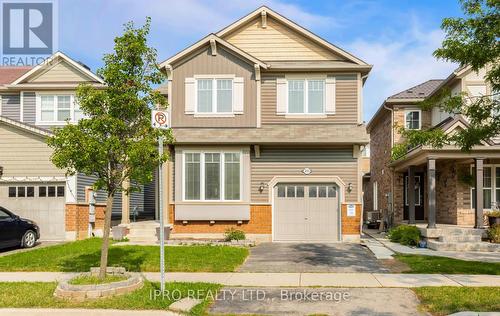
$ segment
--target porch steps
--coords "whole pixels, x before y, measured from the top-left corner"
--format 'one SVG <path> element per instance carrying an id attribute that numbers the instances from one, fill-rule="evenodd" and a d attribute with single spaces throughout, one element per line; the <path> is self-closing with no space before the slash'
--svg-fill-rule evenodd
<path id="1" fill-rule="evenodd" d="M 143 222 L 137 222 L 129 224 L 129 233 L 126 237 L 128 238 L 130 242 L 137 243 L 155 243 L 158 239 L 156 233 L 156 228 L 159 227 L 159 223 L 155 221 L 145 221 Z"/>
<path id="2" fill-rule="evenodd" d="M 445 242 L 433 240 L 428 240 L 427 247 L 431 249 L 438 251 L 467 251 L 490 252 L 500 252 L 500 244 L 496 244 L 487 242 Z"/>
<path id="3" fill-rule="evenodd" d="M 452 226 L 439 226 L 436 228 L 427 228 L 419 227 L 422 236 L 427 239 L 427 248 L 438 251 L 466 251 L 489 252 L 500 252 L 500 245 L 481 241 L 485 233 L 485 229 L 480 229 Z"/>

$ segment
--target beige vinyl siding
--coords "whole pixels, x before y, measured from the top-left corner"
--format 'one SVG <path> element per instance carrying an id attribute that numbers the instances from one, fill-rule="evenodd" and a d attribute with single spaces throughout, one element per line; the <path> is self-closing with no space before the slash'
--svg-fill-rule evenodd
<path id="1" fill-rule="evenodd" d="M 291 118 L 284 115 L 277 115 L 276 94 L 276 78 L 286 76 L 283 74 L 275 74 L 270 73 L 262 75 L 261 93 L 262 97 L 261 102 L 262 124 L 316 123 L 314 124 L 322 123 L 357 124 L 358 120 L 358 80 L 355 74 L 350 75 L 336 74 L 327 74 L 336 78 L 336 90 L 335 114 L 329 115 L 325 118 Z"/>
<path id="2" fill-rule="evenodd" d="M 175 66 L 174 64 L 172 86 L 172 127 L 256 127 L 256 82 L 254 76 L 254 65 L 245 61 L 229 52 L 218 45 L 216 56 L 212 56 L 209 47 L 207 46 L 190 58 Z M 196 75 L 211 75 L 233 75 L 244 78 L 244 113 L 236 115 L 233 117 L 195 117 L 191 114 L 185 114 L 185 78 L 193 77 Z"/>
<path id="3" fill-rule="evenodd" d="M 344 59 L 287 27 L 283 24 L 270 17 L 267 17 L 267 28 L 262 28 L 261 21 L 261 17 L 251 20 L 247 25 L 224 37 L 230 43 L 236 46 L 246 52 L 264 61 L 293 60 L 341 60 Z"/>
<path id="4" fill-rule="evenodd" d="M 344 181 L 345 184 L 352 183 L 353 187 L 351 193 L 346 193 L 346 202 L 357 202 L 357 189 L 358 185 L 357 168 L 357 161 L 351 162 L 320 163 L 318 162 L 296 162 L 292 163 L 288 162 L 263 162 L 251 161 L 251 203 L 272 203 L 269 200 L 269 189 L 266 185 L 261 193 L 259 190 L 261 183 L 267 184 L 274 176 L 303 176 L 302 171 L 305 167 L 312 170 L 312 175 L 319 176 L 337 176 Z"/>
<path id="5" fill-rule="evenodd" d="M 69 83 L 70 82 L 80 82 L 89 81 L 90 78 L 85 75 L 80 71 L 76 69 L 64 61 L 62 61 L 55 64 L 55 65 L 28 81 L 32 83 L 59 82 Z"/>
<path id="6" fill-rule="evenodd" d="M 50 158 L 52 151 L 45 142 L 45 138 L 22 130 L 0 122 L 0 164 L 3 168 L 3 177 L 14 177 L 53 176 L 64 176 L 65 174 L 63 170 L 57 168 L 51 163 Z"/>

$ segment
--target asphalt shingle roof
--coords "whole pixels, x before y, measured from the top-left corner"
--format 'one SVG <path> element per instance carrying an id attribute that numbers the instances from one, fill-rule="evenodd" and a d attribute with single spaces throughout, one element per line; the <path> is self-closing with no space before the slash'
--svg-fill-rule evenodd
<path id="1" fill-rule="evenodd" d="M 435 91 L 438 86 L 445 80 L 442 79 L 432 79 L 398 93 L 393 95 L 388 98 L 391 99 L 407 99 L 424 98 L 428 97 L 431 93 Z"/>
<path id="2" fill-rule="evenodd" d="M 0 85 L 3 84 L 10 84 L 30 70 L 33 68 L 31 67 L 19 67 L 3 66 L 1 67 L 0 68 Z"/>

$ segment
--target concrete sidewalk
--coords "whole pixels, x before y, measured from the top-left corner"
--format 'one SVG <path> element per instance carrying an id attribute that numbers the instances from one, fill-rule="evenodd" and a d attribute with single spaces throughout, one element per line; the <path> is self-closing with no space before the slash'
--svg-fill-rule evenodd
<path id="1" fill-rule="evenodd" d="M 427 286 L 500 286 L 500 275 L 454 275 L 432 274 L 394 274 L 372 273 L 195 273 L 174 272 L 165 274 L 167 282 L 199 282 L 216 283 L 228 286 L 291 287 L 310 287 L 314 286 L 333 287 L 360 287 L 383 288 L 407 288 Z M 0 272 L 0 282 L 55 282 L 75 273 L 51 272 Z M 161 274 L 154 272 L 141 273 L 146 279 L 155 282 L 159 282 Z"/>
<path id="2" fill-rule="evenodd" d="M 21 308 L 0 308 L 0 316 L 65 316 L 69 315 L 76 316 L 147 316 L 180 316 L 180 314 L 164 310 L 144 310 L 140 311 L 126 310 L 102 309 L 65 309 Z"/>

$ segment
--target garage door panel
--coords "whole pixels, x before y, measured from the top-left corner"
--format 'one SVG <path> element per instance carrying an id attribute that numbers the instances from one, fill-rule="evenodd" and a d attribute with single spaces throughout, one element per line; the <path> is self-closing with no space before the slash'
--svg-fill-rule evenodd
<path id="1" fill-rule="evenodd" d="M 338 241 L 338 202 L 337 187 L 332 184 L 328 185 L 324 184 L 278 184 L 274 190 L 274 238 L 278 241 Z"/>
<path id="2" fill-rule="evenodd" d="M 63 240 L 65 237 L 65 200 L 64 196 L 40 196 L 38 188 L 52 186 L 50 187 L 64 186 L 66 183 L 47 183 L 41 184 L 37 183 L 15 184 L 10 183 L 0 184 L 0 205 L 10 210 L 21 217 L 34 221 L 39 225 L 40 229 L 41 239 L 46 240 Z M 20 187 L 18 186 L 35 187 L 35 193 L 33 197 L 9 197 L 8 192 L 9 187 Z"/>

